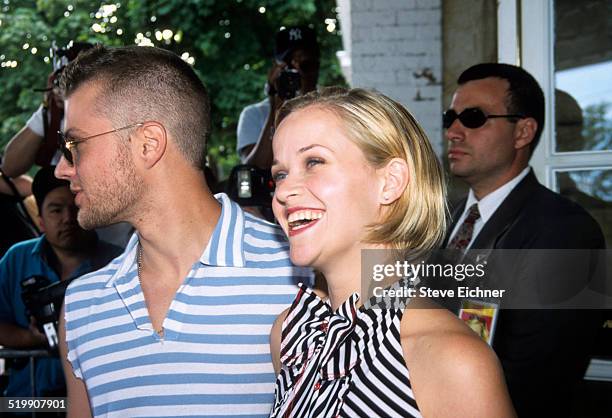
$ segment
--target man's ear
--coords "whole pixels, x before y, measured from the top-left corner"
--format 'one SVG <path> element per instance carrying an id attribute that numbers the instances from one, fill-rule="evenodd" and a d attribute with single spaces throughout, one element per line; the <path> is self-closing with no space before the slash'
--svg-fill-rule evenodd
<path id="1" fill-rule="evenodd" d="M 167 143 L 167 133 L 164 126 L 161 123 L 152 121 L 144 122 L 144 126 L 141 129 L 138 136 L 139 140 L 136 145 L 138 146 L 137 151 L 137 158 L 143 163 L 146 168 L 151 168 L 160 160 L 166 151 Z"/>
<path id="2" fill-rule="evenodd" d="M 409 168 L 407 163 L 405 160 L 398 158 L 393 158 L 383 167 L 377 170 L 382 180 L 382 186 L 379 197 L 379 202 L 384 205 L 388 205 L 399 199 L 408 185 L 410 180 Z"/>
<path id="3" fill-rule="evenodd" d="M 519 149 L 523 148 L 527 146 L 534 140 L 538 125 L 536 119 L 529 117 L 518 120 L 515 127 L 515 149 Z"/>
<path id="4" fill-rule="evenodd" d="M 38 216 L 38 222 L 39 228 L 41 233 L 45 233 L 46 232 L 45 225 L 43 218 L 40 213 Z M 42 211 L 42 207 L 40 210 Z"/>

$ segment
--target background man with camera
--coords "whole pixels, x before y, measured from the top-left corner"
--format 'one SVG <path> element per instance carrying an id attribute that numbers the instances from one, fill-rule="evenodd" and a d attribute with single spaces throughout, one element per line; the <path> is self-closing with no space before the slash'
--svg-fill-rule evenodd
<path id="1" fill-rule="evenodd" d="M 61 128 L 63 117 L 63 100 L 57 88 L 57 81 L 66 64 L 74 59 L 82 51 L 90 48 L 94 45 L 89 43 L 72 41 L 64 48 L 56 48 L 52 49 L 53 57 L 53 72 L 48 76 L 46 89 L 34 90 L 44 92 L 43 102 L 30 118 L 25 125 L 10 141 L 6 147 L 2 162 L 2 169 L 8 177 L 16 177 L 27 172 L 35 163 L 40 166 L 45 166 L 56 163 L 59 158 L 57 151 L 58 137 L 57 132 Z"/>
<path id="2" fill-rule="evenodd" d="M 43 236 L 14 245 L 0 261 L 0 345 L 12 348 L 30 348 L 48 346 L 47 337 L 39 330 L 40 324 L 30 318 L 22 297 L 22 282 L 27 281 L 32 288 L 70 280 L 103 266 L 120 253 L 121 249 L 99 240 L 94 231 L 86 231 L 79 227 L 76 219 L 77 209 L 68 182 L 54 177 L 54 166 L 43 168 L 35 175 L 32 190 L 38 205 Z M 37 397 L 64 391 L 64 380 L 60 361 L 56 358 L 43 358 L 36 361 L 36 375 Z M 17 366 L 11 370 L 8 386 L 4 396 L 30 396 L 30 376 L 29 365 Z"/>
<path id="3" fill-rule="evenodd" d="M 4 175 L 10 178 L 15 178 L 26 173 L 35 165 L 43 167 L 57 164 L 60 157 L 58 149 L 59 138 L 58 133 L 63 126 L 64 110 L 64 102 L 59 90 L 58 81 L 66 65 L 77 57 L 81 52 L 93 47 L 91 43 L 71 41 L 66 47 L 60 48 L 53 47 L 53 72 L 48 76 L 46 89 L 34 89 L 44 92 L 43 102 L 17 134 L 7 144 L 2 157 L 0 168 Z M 118 224 L 97 230 L 97 233 L 102 240 L 124 248 L 133 232 L 127 224 Z"/>
<path id="4" fill-rule="evenodd" d="M 247 106 L 241 113 L 238 123 L 237 134 L 237 150 L 243 163 L 256 166 L 264 170 L 270 170 L 272 159 L 272 140 L 275 116 L 277 111 L 284 102 L 289 99 L 316 89 L 319 74 L 320 60 L 320 52 L 315 31 L 307 26 L 292 26 L 280 30 L 276 35 L 275 50 L 273 64 L 268 74 L 268 81 L 266 86 L 267 98 L 258 103 Z"/>

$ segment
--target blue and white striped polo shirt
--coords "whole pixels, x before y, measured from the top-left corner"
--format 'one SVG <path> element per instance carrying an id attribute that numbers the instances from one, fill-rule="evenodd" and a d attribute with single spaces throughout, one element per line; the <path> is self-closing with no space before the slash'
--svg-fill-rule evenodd
<path id="1" fill-rule="evenodd" d="M 292 266 L 288 254 L 288 244 L 279 228 L 244 212 L 223 193 L 216 198 L 222 203 L 222 213 L 211 239 L 201 257 L 194 265 L 175 296 L 164 323 L 164 338 L 160 338 L 153 330 L 137 275 L 136 257 L 138 238 L 134 236 L 123 254 L 104 268 L 75 280 L 68 288 L 65 301 L 66 335 L 69 358 L 76 376 L 85 382 L 94 416 L 122 417 L 183 416 L 227 417 L 231 416 L 268 417 L 274 397 L 275 376 L 271 362 L 269 335 L 272 324 L 278 314 L 292 303 L 297 292 L 297 282 L 311 282 L 311 273 L 309 269 Z"/>

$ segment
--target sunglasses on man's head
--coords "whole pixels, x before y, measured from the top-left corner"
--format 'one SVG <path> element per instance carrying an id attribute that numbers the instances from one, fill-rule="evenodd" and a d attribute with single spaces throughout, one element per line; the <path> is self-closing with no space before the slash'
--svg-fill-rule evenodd
<path id="1" fill-rule="evenodd" d="M 489 118 L 503 118 L 518 119 L 525 118 L 525 116 L 521 114 L 490 115 L 485 114 L 480 108 L 467 108 L 458 114 L 455 110 L 451 109 L 448 110 L 443 113 L 443 125 L 444 129 L 448 129 L 457 118 L 466 128 L 474 129 L 482 127 Z"/>

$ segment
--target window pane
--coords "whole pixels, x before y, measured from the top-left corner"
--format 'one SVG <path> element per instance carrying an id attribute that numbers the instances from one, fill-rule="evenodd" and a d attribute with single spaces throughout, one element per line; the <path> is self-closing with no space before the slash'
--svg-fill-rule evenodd
<path id="1" fill-rule="evenodd" d="M 612 47 L 612 0 L 555 0 L 555 75 L 556 141 L 555 148 L 556 152 L 581 151 L 599 151 L 612 150 Z"/>
<path id="2" fill-rule="evenodd" d="M 600 225 L 606 238 L 607 248 L 611 248 L 612 240 L 612 169 L 594 169 L 592 170 L 555 170 L 556 187 L 560 194 L 574 201 L 580 205 L 590 213 Z"/>

